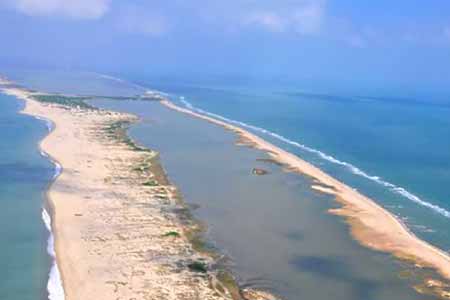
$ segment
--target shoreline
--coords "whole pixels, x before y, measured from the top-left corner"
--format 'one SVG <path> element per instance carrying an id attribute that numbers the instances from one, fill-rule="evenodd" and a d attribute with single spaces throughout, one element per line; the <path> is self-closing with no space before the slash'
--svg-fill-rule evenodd
<path id="1" fill-rule="evenodd" d="M 329 209 L 329 213 L 343 217 L 350 226 L 351 235 L 362 245 L 374 250 L 391 253 L 398 258 L 414 263 L 419 268 L 428 267 L 434 269 L 447 280 L 450 280 L 450 255 L 442 250 L 429 244 L 415 236 L 402 221 L 380 206 L 376 202 L 327 174 L 313 165 L 242 128 L 212 117 L 176 105 L 168 100 L 161 100 L 160 103 L 170 109 L 199 118 L 234 132 L 238 138 L 236 144 L 255 148 L 265 152 L 276 162 L 288 171 L 296 172 L 312 178 L 311 188 L 318 192 L 333 195 L 342 207 Z M 88 151 L 78 153 L 74 157 L 83 158 L 83 163 L 104 167 L 110 161 L 120 160 L 123 165 L 122 156 L 129 157 L 133 161 L 143 153 L 152 153 L 149 165 L 160 167 L 157 153 L 136 144 L 126 133 L 127 125 L 137 121 L 136 117 L 124 113 L 101 110 L 95 111 L 85 110 L 52 103 L 42 103 L 32 96 L 42 94 L 15 86 L 1 86 L 13 83 L 0 79 L 0 89 L 7 94 L 14 96 L 25 101 L 24 113 L 46 122 L 49 134 L 38 144 L 42 154 L 55 164 L 55 176 L 49 184 L 46 201 L 49 206 L 53 236 L 55 241 L 56 265 L 68 264 L 60 255 L 66 251 L 58 237 L 58 231 L 63 231 L 63 226 L 55 224 L 57 219 L 63 224 L 71 217 L 82 218 L 91 207 L 87 207 L 81 214 L 77 208 L 73 215 L 59 216 L 61 203 L 55 205 L 53 189 L 61 189 L 58 174 L 58 166 L 64 166 L 64 158 L 60 158 L 63 163 L 56 159 L 57 155 L 52 154 L 52 147 L 59 145 L 69 151 L 74 150 L 63 144 L 62 127 L 70 127 L 71 139 L 95 150 L 101 151 L 111 145 L 120 148 L 120 157 L 107 155 L 107 161 L 103 157 L 100 164 L 95 163 Z M 180 232 L 180 237 L 169 237 L 181 244 L 187 240 L 190 257 L 200 258 L 208 264 L 214 260 L 195 248 L 195 241 L 188 238 L 189 232 L 195 232 L 196 228 L 175 219 L 175 223 L 163 224 L 168 227 L 166 234 L 173 232 Z M 171 196 L 163 198 L 172 204 L 151 203 L 160 209 L 173 205 L 179 209 L 185 209 L 182 205 L 182 199 L 177 199 L 175 187 L 169 182 L 154 186 L 152 182 L 160 175 L 151 174 L 151 180 L 141 183 L 116 181 L 113 185 L 126 183 L 134 193 L 146 186 L 165 188 Z M 120 123 L 121 139 L 110 135 L 108 126 L 105 137 L 84 135 L 88 131 L 102 132 L 99 124 L 113 120 Z M 204 299 L 232 299 L 227 296 L 228 289 L 217 297 L 210 298 L 207 289 L 217 292 L 214 288 L 218 285 L 223 288 L 223 283 L 215 278 L 208 278 L 209 286 L 201 287 L 208 297 Z M 441 296 L 448 297 L 450 293 L 445 290 L 449 286 L 437 280 L 430 279 L 426 281 L 428 287 L 436 288 Z M 241 291 L 251 299 L 272 299 L 270 295 L 253 290 Z M 107 285 L 112 284 L 114 293 L 125 288 L 130 282 L 119 281 L 103 283 Z M 120 177 L 131 177 L 129 168 L 133 168 L 134 164 L 126 164 L 127 170 L 120 166 L 115 174 Z M 61 271 L 63 289 L 68 281 L 74 290 L 78 287 L 72 278 L 66 279 L 64 266 Z M 148 156 L 143 160 L 138 160 L 139 172 L 144 172 Z M 82 202 L 91 201 L 89 196 L 75 195 L 82 199 L 76 203 L 83 206 Z M 102 286 L 100 298 L 95 294 L 97 299 L 110 299 L 101 297 L 107 293 Z M 105 192 L 111 192 L 113 186 L 107 185 L 102 187 Z M 174 251 L 185 250 L 184 245 L 175 245 Z M 89 123 L 88 130 L 81 125 L 80 120 Z M 74 171 L 80 173 L 81 169 L 69 168 L 69 173 Z M 172 217 L 159 211 L 163 219 Z M 96 293 L 100 283 L 96 281 L 94 289 Z M 72 265 L 68 273 L 77 272 Z M 119 190 L 112 193 L 128 193 L 128 191 Z M 59 195 L 59 202 L 68 195 Z M 77 238 L 85 241 L 83 235 L 78 234 Z M 87 166 L 86 172 L 92 172 L 91 166 Z M 199 274 L 189 274 L 190 280 Z M 79 299 L 70 295 L 65 299 Z M 163 243 L 169 239 L 163 237 L 162 244 L 171 248 Z M 100 188 L 98 181 L 93 187 Z M 183 213 L 177 219 L 186 217 Z M 59 298 L 50 299 L 64 299 L 64 294 Z M 65 166 L 63 175 L 67 175 Z M 76 120 L 73 125 L 68 122 Z M 103 264 L 102 268 L 110 267 Z M 124 295 L 130 295 L 125 290 Z M 108 123 L 112 127 L 115 123 Z M 154 238 L 147 240 L 154 242 Z M 108 238 L 101 243 L 108 242 Z M 161 195 L 152 194 L 161 198 Z M 162 237 L 161 232 L 157 238 Z"/>
<path id="2" fill-rule="evenodd" d="M 39 143 L 38 148 L 41 156 L 49 161 L 54 167 L 54 173 L 45 191 L 45 201 L 42 206 L 42 221 L 48 231 L 49 235 L 47 239 L 47 253 L 51 259 L 51 263 L 48 275 L 47 285 L 46 287 L 49 300 L 64 300 L 64 286 L 61 273 L 59 269 L 58 258 L 55 245 L 56 233 L 54 226 L 55 213 L 54 206 L 49 196 L 49 192 L 53 185 L 61 174 L 63 170 L 61 164 L 45 150 L 42 146 L 43 141 L 52 134 L 56 127 L 56 124 L 51 120 L 40 115 L 33 114 L 27 111 L 27 107 L 29 100 L 26 95 L 12 89 L 1 89 L 4 94 L 15 97 L 20 100 L 24 101 L 24 107 L 18 112 L 21 114 L 25 114 L 45 123 L 47 130 L 47 134 Z M 8 81 L 0 80 L 0 84 L 12 84 Z"/>
<path id="3" fill-rule="evenodd" d="M 275 298 L 262 291 L 239 289 L 230 274 L 225 270 L 208 267 L 215 264 L 213 256 L 195 249 L 197 225 L 186 215 L 175 210 L 186 210 L 181 199 L 177 199 L 176 188 L 153 171 L 159 167 L 157 153 L 137 145 L 126 135 L 126 125 L 136 121 L 136 117 L 128 114 L 101 110 L 81 109 L 53 103 L 43 103 L 33 97 L 39 93 L 14 86 L 8 87 L 10 82 L 1 82 L 2 91 L 25 101 L 23 113 L 52 122 L 54 126 L 51 131 L 40 143 L 41 153 L 63 169 L 62 173 L 55 177 L 48 187 L 46 200 L 51 212 L 51 226 L 53 235 L 48 241 L 53 237 L 57 264 L 62 280 L 63 294 L 56 294 L 48 299 L 115 299 L 119 297 L 142 299 L 206 299 L 211 300 L 238 299 L 266 300 Z"/>
<path id="4" fill-rule="evenodd" d="M 254 134 L 240 127 L 177 105 L 167 99 L 159 102 L 170 109 L 196 117 L 222 127 L 235 133 L 238 137 L 238 144 L 256 148 L 267 153 L 273 159 L 286 167 L 290 171 L 296 172 L 311 177 L 315 181 L 310 188 L 319 192 L 334 195 L 337 201 L 342 207 L 335 209 L 329 209 L 329 213 L 342 216 L 350 226 L 351 235 L 361 244 L 373 250 L 390 253 L 400 259 L 407 260 L 419 267 L 429 267 L 435 270 L 446 279 L 450 281 L 450 254 L 418 238 L 396 217 L 369 198 L 327 174 L 318 168 L 296 156 L 276 146 Z"/>

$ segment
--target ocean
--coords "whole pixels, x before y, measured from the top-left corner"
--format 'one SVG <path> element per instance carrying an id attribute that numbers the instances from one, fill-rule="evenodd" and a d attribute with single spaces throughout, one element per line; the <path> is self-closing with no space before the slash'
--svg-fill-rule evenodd
<path id="1" fill-rule="evenodd" d="M 47 250 L 48 246 L 49 232 L 45 225 L 43 217 L 43 209 L 45 201 L 45 193 L 54 173 L 54 167 L 49 160 L 42 156 L 38 147 L 39 142 L 47 133 L 45 122 L 36 119 L 19 113 L 23 106 L 23 102 L 13 97 L 0 94 L 0 128 L 2 137 L 0 141 L 0 155 L 2 159 L 0 163 L 0 199 L 2 208 L 0 212 L 0 235 L 2 239 L 2 247 L 0 251 L 0 264 L 2 271 L 0 275 L 0 298 L 11 300 L 25 300 L 48 299 L 47 284 L 52 261 Z"/>
<path id="2" fill-rule="evenodd" d="M 310 190 L 311 180 L 297 174 L 285 172 L 279 165 L 264 161 L 269 158 L 264 152 L 246 147 L 235 147 L 236 136 L 220 127 L 171 110 L 156 103 L 128 101 L 94 100 L 91 104 L 117 111 L 125 111 L 139 116 L 141 120 L 130 128 L 129 135 L 140 144 L 159 151 L 161 161 L 171 181 L 178 187 L 183 198 L 194 210 L 194 216 L 208 227 L 205 236 L 208 245 L 225 256 L 225 265 L 232 270 L 241 286 L 266 290 L 286 300 L 307 299 L 346 299 L 350 300 L 369 299 L 400 300 L 422 299 L 423 295 L 418 294 L 411 286 L 419 284 L 423 274 L 387 255 L 369 250 L 361 246 L 350 237 L 348 227 L 342 219 L 327 213 L 328 209 L 337 205 L 330 196 Z M 266 170 L 267 175 L 257 176 L 252 174 L 253 167 Z M 402 278 L 399 274 L 409 274 Z"/>
<path id="3" fill-rule="evenodd" d="M 427 99 L 407 99 L 382 95 L 349 95 L 303 92 L 302 87 L 291 84 L 287 86 L 248 86 L 217 83 L 207 85 L 183 84 L 168 80 L 162 81 L 140 80 L 141 85 L 169 93 L 175 101 L 184 106 L 231 122 L 244 127 L 266 139 L 312 163 L 333 176 L 362 192 L 402 219 L 416 235 L 445 250 L 450 248 L 450 189 L 444 188 L 450 184 L 450 101 Z"/>
<path id="4" fill-rule="evenodd" d="M 28 86 L 45 91 L 105 95 L 135 95 L 149 89 L 165 92 L 176 103 L 189 108 L 242 126 L 285 149 L 296 154 L 368 196 L 397 216 L 418 236 L 444 250 L 450 249 L 450 191 L 444 187 L 450 183 L 450 108 L 447 102 L 424 99 L 406 99 L 381 95 L 356 95 L 304 91 L 305 87 L 293 84 L 276 86 L 270 84 L 252 85 L 235 84 L 224 80 L 206 84 L 183 84 L 183 80 L 155 80 L 144 77 L 133 77 L 133 83 L 113 77 L 91 73 L 76 74 L 39 72 L 40 76 L 34 72 L 10 76 Z M 295 282 L 282 279 L 289 273 L 291 278 L 308 280 L 328 278 L 333 286 L 349 299 L 358 299 L 367 288 L 374 292 L 363 296 L 368 299 L 377 295 L 384 299 L 416 298 L 412 288 L 404 289 L 404 284 L 413 279 L 398 282 L 398 273 L 406 266 L 398 265 L 387 256 L 362 248 L 352 241 L 342 220 L 327 214 L 326 209 L 333 206 L 333 202 L 308 191 L 306 183 L 298 176 L 277 173 L 274 180 L 280 185 L 287 184 L 288 191 L 277 189 L 272 181 L 266 194 L 277 193 L 272 199 L 280 199 L 280 210 L 276 213 L 277 206 L 266 198 L 260 208 L 272 212 L 269 224 L 271 236 L 261 236 L 251 232 L 257 238 L 273 238 L 276 242 L 282 235 L 290 237 L 281 244 L 281 251 L 261 252 L 261 256 L 242 255 L 244 247 L 251 246 L 242 242 L 246 238 L 226 235 L 228 219 L 219 217 L 226 212 L 226 196 L 219 197 L 212 191 L 206 195 L 198 194 L 202 185 L 192 179 L 182 155 L 173 150 L 174 146 L 187 147 L 193 143 L 184 143 L 181 136 L 178 144 L 171 145 L 157 126 L 139 130 L 140 126 L 149 126 L 144 122 L 133 127 L 130 132 L 137 140 L 154 148 L 162 147 L 162 165 L 167 168 L 170 177 L 193 204 L 201 203 L 196 215 L 212 227 L 207 235 L 213 243 L 229 253 L 243 281 L 252 285 L 266 287 L 291 297 L 297 293 Z M 319 252 L 320 241 L 311 244 L 304 227 L 315 222 L 324 228 L 336 228 L 331 249 L 338 251 L 333 253 Z M 230 175 L 247 180 L 248 174 L 241 169 L 227 171 L 225 161 L 223 179 Z M 317 256 L 303 255 L 291 261 L 286 255 L 298 251 L 319 251 Z M 209 142 L 202 141 L 203 147 L 186 148 L 193 159 L 195 152 L 208 150 Z M 359 258 L 347 260 L 339 250 L 346 249 Z M 221 206 L 208 207 L 207 202 L 214 194 Z M 225 137 L 213 149 L 220 152 L 229 138 Z M 200 172 L 211 167 L 198 164 L 189 165 Z M 323 294 L 306 291 L 306 295 L 318 295 L 318 299 L 327 297 L 326 288 Z M 238 181 L 229 186 L 229 190 L 242 191 Z M 318 219 L 308 219 L 303 210 L 316 214 Z M 268 246 L 260 241 L 254 241 L 257 250 Z M 133 110 L 134 104 L 125 105 L 116 109 Z M 248 211 L 257 215 L 263 212 L 251 210 L 257 205 L 253 202 Z M 158 144 L 151 144 L 151 134 L 155 134 Z M 157 119 L 164 123 L 161 117 L 149 115 L 150 120 Z M 271 262 L 263 253 L 275 255 Z M 271 276 L 269 271 L 277 270 L 278 277 Z M 233 232 L 240 232 L 240 227 L 238 222 Z M 276 245 L 270 245 L 267 249 L 277 250 Z M 284 254 L 283 262 L 276 253 Z M 314 199 L 313 204 L 307 202 L 307 198 Z M 276 269 L 277 263 L 284 267 Z M 343 272 L 351 264 L 351 269 Z"/>

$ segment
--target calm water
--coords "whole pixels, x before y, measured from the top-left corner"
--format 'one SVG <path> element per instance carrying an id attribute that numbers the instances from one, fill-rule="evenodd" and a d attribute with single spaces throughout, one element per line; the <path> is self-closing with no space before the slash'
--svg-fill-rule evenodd
<path id="1" fill-rule="evenodd" d="M 38 77 L 35 73 L 18 73 L 14 77 L 28 86 L 41 90 L 74 93 L 114 95 L 135 95 L 145 91 L 144 86 L 170 93 L 171 98 L 180 104 L 234 120 L 265 138 L 313 163 L 343 181 L 360 190 L 403 219 L 417 235 L 444 249 L 450 249 L 450 191 L 444 187 L 450 183 L 450 112 L 448 103 L 444 101 L 436 102 L 420 99 L 412 101 L 390 98 L 318 95 L 299 93 L 295 85 L 280 87 L 266 86 L 248 87 L 229 85 L 187 86 L 173 81 L 159 82 L 140 80 L 143 84 L 139 86 L 90 73 L 76 74 L 40 72 Z M 299 176 L 283 173 L 274 166 L 263 166 L 272 170 L 270 176 L 254 177 L 249 174 L 249 169 L 258 164 L 255 159 L 259 154 L 232 146 L 233 137 L 216 128 L 153 108 L 139 107 L 136 112 L 143 115 L 144 122 L 133 128 L 132 135 L 151 147 L 163 152 L 163 164 L 189 202 L 201 204 L 196 214 L 210 225 L 209 237 L 232 258 L 241 280 L 249 285 L 266 287 L 294 299 L 299 295 L 313 296 L 318 299 L 332 298 L 355 299 L 417 299 L 407 280 L 398 280 L 398 271 L 404 268 L 387 256 L 363 249 L 350 239 L 345 224 L 324 212 L 334 204 L 328 197 L 311 193 L 309 183 Z M 107 103 L 123 110 L 135 110 L 139 104 Z M 324 279 L 331 288 L 320 284 Z"/>
<path id="2" fill-rule="evenodd" d="M 0 146 L 0 200 L 1 204 L 0 217 L 0 235 L 2 240 L 0 252 L 0 299 L 17 300 L 34 300 L 47 298 L 46 285 L 50 267 L 50 260 L 46 251 L 48 234 L 44 226 L 41 214 L 45 196 L 44 192 L 54 172 L 53 167 L 38 151 L 38 143 L 48 133 L 44 123 L 33 118 L 18 113 L 23 104 L 13 97 L 0 94 L 0 129 L 1 133 Z"/>
<path id="3" fill-rule="evenodd" d="M 130 112 L 139 115 L 142 121 L 130 129 L 131 136 L 141 143 L 160 152 L 162 161 L 170 179 L 177 185 L 188 203 L 200 205 L 195 212 L 197 217 L 208 224 L 208 238 L 231 258 L 233 267 L 243 285 L 267 289 L 288 299 L 423 299 L 411 289 L 414 279 L 400 279 L 399 272 L 405 268 L 388 256 L 368 250 L 360 246 L 349 237 L 347 226 L 338 218 L 327 214 L 326 210 L 334 205 L 330 197 L 312 192 L 308 180 L 295 174 L 287 174 L 277 166 L 256 160 L 260 158 L 268 158 L 262 153 L 252 149 L 234 146 L 234 136 L 221 128 L 167 109 L 156 103 L 134 102 L 119 102 L 99 100 L 92 103 L 111 109 Z M 251 175 L 252 167 L 260 167 L 270 170 L 270 174 L 263 176 Z"/>
<path id="4" fill-rule="evenodd" d="M 362 97 L 335 95 L 317 95 L 300 93 L 295 85 L 279 87 L 267 86 L 248 87 L 225 85 L 194 86 L 181 85 L 168 81 L 163 83 L 148 81 L 147 86 L 171 93 L 173 99 L 183 105 L 191 106 L 256 127 L 249 128 L 261 136 L 313 163 L 329 173 L 366 194 L 403 219 L 408 226 L 419 236 L 445 250 L 450 249 L 450 189 L 446 188 L 450 183 L 450 97 L 448 101 L 428 99 L 409 99 L 377 97 Z"/>

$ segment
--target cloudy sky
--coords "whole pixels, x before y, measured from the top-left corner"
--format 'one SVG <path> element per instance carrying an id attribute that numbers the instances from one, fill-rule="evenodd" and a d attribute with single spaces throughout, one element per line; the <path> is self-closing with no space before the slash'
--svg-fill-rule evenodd
<path id="1" fill-rule="evenodd" d="M 339 0 L 233 0 L 224 1 L 174 0 L 169 1 L 141 0 L 0 0 L 0 66 L 45 67 L 119 73 L 181 74 L 216 74 L 315 80 L 326 82 L 344 82 L 363 81 L 369 84 L 406 86 L 419 85 L 430 88 L 450 86 L 450 1 L 396 0 L 359 1 Z"/>

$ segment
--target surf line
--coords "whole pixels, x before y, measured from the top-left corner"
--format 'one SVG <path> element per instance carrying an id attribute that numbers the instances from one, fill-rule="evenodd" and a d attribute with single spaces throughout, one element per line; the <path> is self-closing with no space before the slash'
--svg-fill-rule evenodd
<path id="1" fill-rule="evenodd" d="M 426 201 L 402 187 L 398 186 L 383 179 L 379 176 L 371 175 L 350 163 L 338 159 L 321 151 L 289 139 L 279 134 L 260 127 L 243 122 L 227 118 L 223 116 L 196 107 L 189 102 L 182 96 L 178 99 L 186 108 L 208 116 L 220 119 L 220 120 L 244 127 L 251 130 L 270 136 L 280 141 L 316 155 L 322 159 L 344 167 L 354 174 L 365 178 L 385 187 L 390 191 L 403 197 L 417 204 L 430 209 L 443 216 L 450 219 L 450 211 L 447 210 L 439 206 Z"/>
<path id="2" fill-rule="evenodd" d="M 57 262 L 55 247 L 55 243 L 54 236 L 52 229 L 52 221 L 51 216 L 45 207 L 43 205 L 41 216 L 49 235 L 47 241 L 47 254 L 51 257 L 52 261 L 48 277 L 47 287 L 48 297 L 49 300 L 64 300 L 65 298 L 64 290 L 61 276 Z M 53 183 L 62 172 L 62 166 L 58 162 L 54 160 L 44 151 L 40 148 L 40 154 L 51 162 L 55 167 L 55 171 L 52 178 Z M 46 125 L 49 134 L 53 131 L 55 127 L 52 121 L 48 119 L 38 116 L 34 116 L 36 120 L 44 121 Z"/>

